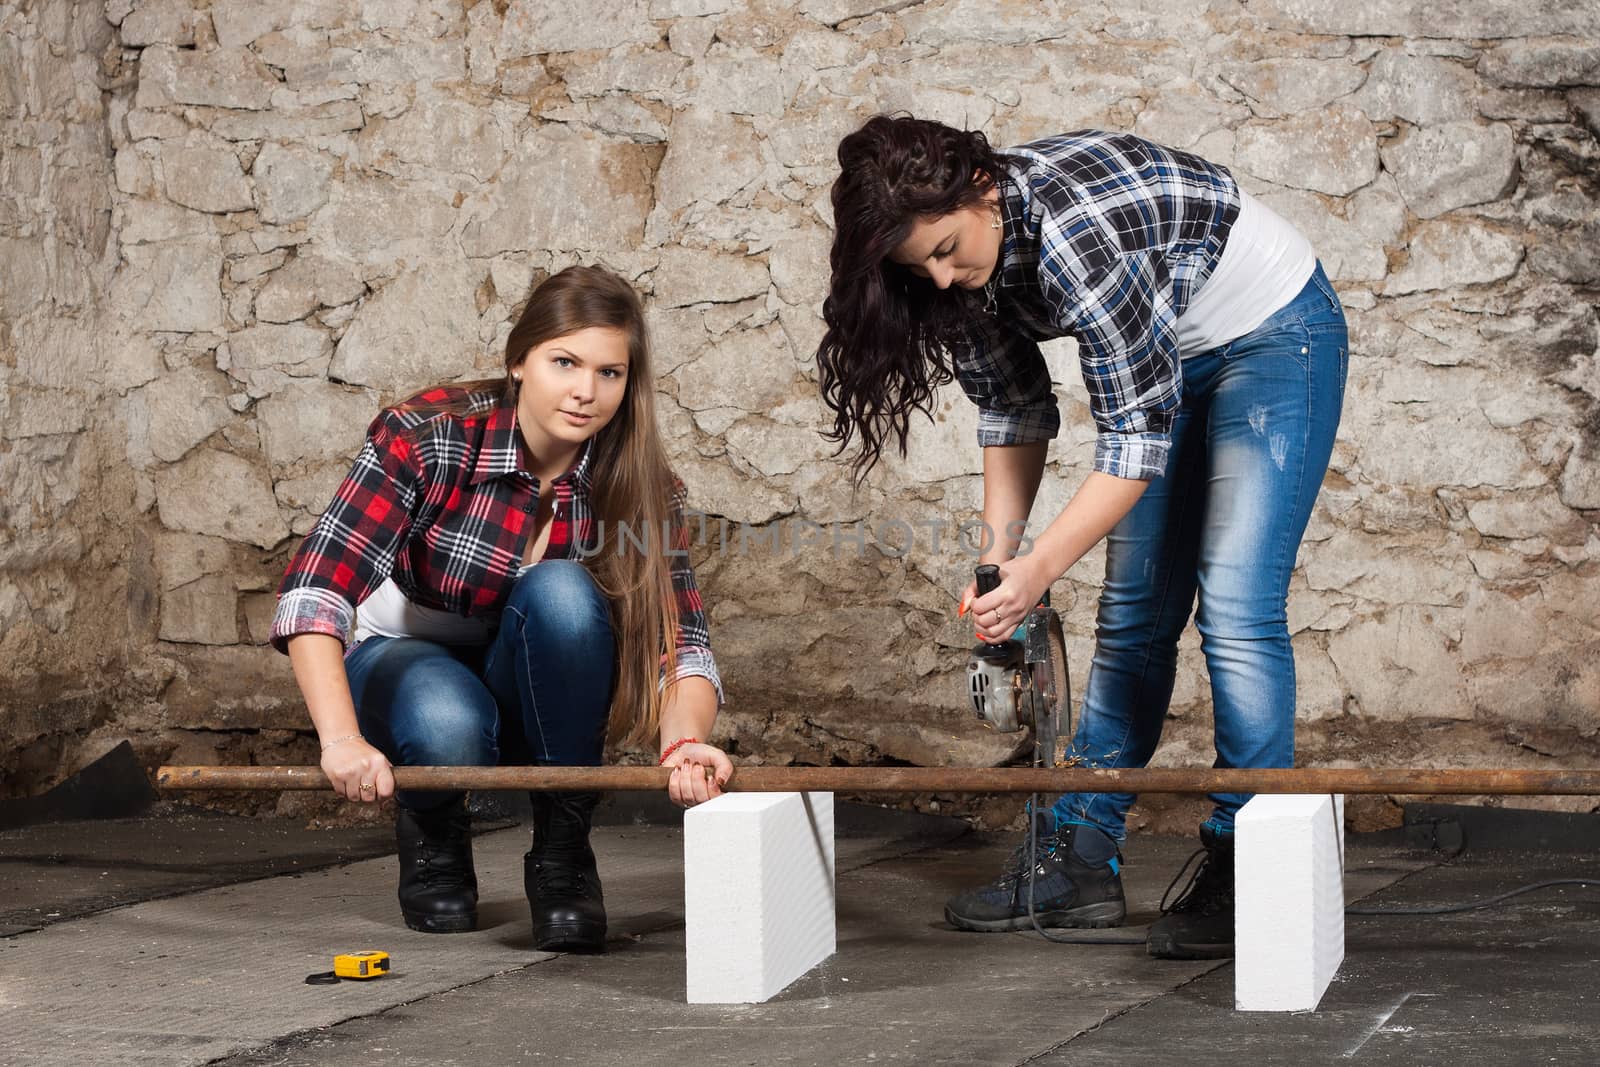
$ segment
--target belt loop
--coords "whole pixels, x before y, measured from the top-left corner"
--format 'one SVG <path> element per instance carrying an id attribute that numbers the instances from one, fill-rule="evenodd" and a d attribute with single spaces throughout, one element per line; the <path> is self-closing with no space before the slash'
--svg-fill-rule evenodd
<path id="1" fill-rule="evenodd" d="M 1337 294 L 1332 285 L 1331 280 L 1327 276 L 1323 266 L 1319 258 L 1315 268 L 1313 278 L 1319 281 L 1318 285 L 1329 302 L 1331 310 L 1342 314 L 1342 305 Z"/>

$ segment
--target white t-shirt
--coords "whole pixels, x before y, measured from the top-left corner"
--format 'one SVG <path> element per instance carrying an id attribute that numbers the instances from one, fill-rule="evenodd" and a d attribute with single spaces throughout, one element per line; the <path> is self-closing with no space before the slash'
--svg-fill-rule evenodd
<path id="1" fill-rule="evenodd" d="M 358 605 L 351 641 L 351 647 L 371 636 L 414 637 L 451 645 L 481 645 L 487 643 L 493 634 L 496 620 L 486 616 L 469 617 L 423 606 L 409 600 L 392 578 L 388 578 Z"/>
<path id="2" fill-rule="evenodd" d="M 1317 257 L 1309 241 L 1290 223 L 1241 189 L 1241 207 L 1216 266 L 1176 322 L 1180 358 L 1212 349 L 1247 334 L 1296 297 L 1315 271 Z"/>

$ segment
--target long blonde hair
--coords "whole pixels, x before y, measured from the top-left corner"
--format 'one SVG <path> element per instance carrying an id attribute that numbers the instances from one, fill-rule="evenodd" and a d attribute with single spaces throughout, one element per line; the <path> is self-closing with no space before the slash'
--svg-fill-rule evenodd
<path id="1" fill-rule="evenodd" d="M 666 538 L 680 536 L 673 526 L 673 499 L 680 486 L 667 461 L 656 418 L 654 377 L 642 304 L 633 288 L 619 276 L 599 267 L 572 266 L 546 279 L 535 288 L 505 344 L 505 377 L 456 385 L 468 391 L 497 390 L 504 401 L 515 397 L 517 386 L 510 373 L 538 345 L 586 328 L 610 327 L 626 334 L 629 357 L 623 400 L 614 418 L 595 436 L 589 461 L 593 512 L 600 538 L 583 561 L 610 604 L 617 662 L 607 739 L 635 745 L 646 743 L 658 733 L 662 703 L 675 682 L 673 670 L 666 671 L 667 686 L 659 685 L 663 663 L 673 663 L 679 619 Z"/>

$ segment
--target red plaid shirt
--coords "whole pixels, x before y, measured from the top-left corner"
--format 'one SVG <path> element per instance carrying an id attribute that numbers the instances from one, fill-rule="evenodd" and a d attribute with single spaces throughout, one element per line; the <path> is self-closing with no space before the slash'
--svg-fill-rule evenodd
<path id="1" fill-rule="evenodd" d="M 497 619 L 518 574 L 539 503 L 539 480 L 527 470 L 514 407 L 488 392 L 466 394 L 456 387 L 437 387 L 411 401 L 427 409 L 466 398 L 468 406 L 464 416 L 387 408 L 374 420 L 354 466 L 288 566 L 281 587 L 270 640 L 282 652 L 293 634 L 325 633 L 347 642 L 357 605 L 389 577 L 413 603 L 466 616 Z M 676 677 L 699 675 L 710 680 L 722 699 L 722 684 L 710 648 L 702 601 L 687 554 L 688 532 L 683 515 L 685 493 L 680 482 L 672 503 L 674 535 L 673 582 L 677 596 Z M 588 449 L 586 445 L 577 466 L 553 481 L 554 511 L 544 559 L 573 559 L 595 548 Z"/>

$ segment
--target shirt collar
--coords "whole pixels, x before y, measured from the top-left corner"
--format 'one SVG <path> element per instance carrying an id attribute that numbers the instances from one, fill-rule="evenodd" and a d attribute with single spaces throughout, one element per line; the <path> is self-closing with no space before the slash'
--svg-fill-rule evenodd
<path id="1" fill-rule="evenodd" d="M 570 480 L 576 488 L 587 494 L 591 484 L 591 460 L 595 438 L 591 438 L 585 441 L 573 466 L 553 481 L 557 484 Z"/>
<path id="2" fill-rule="evenodd" d="M 522 443 L 517 429 L 514 402 L 509 391 L 489 413 L 484 432 L 483 443 L 478 452 L 470 483 L 475 484 L 524 469 Z"/>
<path id="3" fill-rule="evenodd" d="M 1000 194 L 999 203 L 1002 220 L 1002 237 L 1000 253 L 996 268 L 1000 286 L 1005 287 L 1021 280 L 1017 275 L 1018 270 L 1026 265 L 1029 250 L 1037 248 L 1037 238 L 1029 222 L 1030 208 L 1024 190 L 1026 175 L 1003 170 L 996 184 Z"/>
<path id="4" fill-rule="evenodd" d="M 490 411 L 485 428 L 483 444 L 479 451 L 470 481 L 475 485 L 487 480 L 515 473 L 528 474 L 528 453 L 517 426 L 515 399 L 509 394 Z M 593 437 L 584 443 L 574 465 L 553 481 L 558 484 L 569 479 L 586 492 L 590 489 L 593 442 Z"/>

